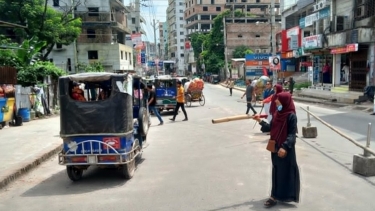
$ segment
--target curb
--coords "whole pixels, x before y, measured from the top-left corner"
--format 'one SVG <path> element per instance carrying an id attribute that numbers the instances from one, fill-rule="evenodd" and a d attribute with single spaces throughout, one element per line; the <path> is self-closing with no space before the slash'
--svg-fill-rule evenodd
<path id="1" fill-rule="evenodd" d="M 60 151 L 62 150 L 62 145 L 60 144 L 57 146 L 53 146 L 49 149 L 44 152 L 40 153 L 41 154 L 37 158 L 30 162 L 24 163 L 24 165 L 17 169 L 12 171 L 12 172 L 0 181 L 0 190 L 2 189 L 12 182 L 35 168 L 48 159 L 55 155 Z"/>
<path id="2" fill-rule="evenodd" d="M 373 109 L 362 106 L 357 106 L 354 104 L 346 104 L 334 102 L 328 102 L 322 99 L 321 101 L 317 100 L 312 100 L 307 98 L 301 97 L 295 96 L 297 97 L 293 97 L 293 100 L 297 102 L 301 102 L 310 103 L 328 105 L 326 106 L 340 107 L 353 106 L 353 109 L 358 110 L 365 112 L 372 113 L 373 111 Z M 237 87 L 234 87 L 233 89 L 245 92 L 245 89 Z M 226 88 L 226 85 L 222 83 L 220 83 L 220 85 Z"/>

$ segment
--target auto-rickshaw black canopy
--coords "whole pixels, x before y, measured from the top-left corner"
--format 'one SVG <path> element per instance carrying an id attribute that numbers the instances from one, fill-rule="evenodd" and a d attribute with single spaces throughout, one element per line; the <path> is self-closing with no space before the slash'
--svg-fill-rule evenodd
<path id="1" fill-rule="evenodd" d="M 65 76 L 59 78 L 60 119 L 61 137 L 65 137 L 81 135 L 101 135 L 103 134 L 120 136 L 130 134 L 133 130 L 132 95 L 126 87 L 126 84 L 131 82 L 126 74 L 102 73 L 84 73 Z M 107 83 L 111 85 L 110 97 L 104 100 L 85 102 L 75 100 L 70 96 L 73 82 L 92 84 L 93 83 Z"/>

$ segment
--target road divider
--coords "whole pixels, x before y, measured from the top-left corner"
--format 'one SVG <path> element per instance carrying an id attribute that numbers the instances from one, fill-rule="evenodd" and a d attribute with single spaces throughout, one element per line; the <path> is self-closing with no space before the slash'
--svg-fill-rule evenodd
<path id="1" fill-rule="evenodd" d="M 371 130 L 371 123 L 368 124 L 367 141 L 366 146 L 364 146 L 354 139 L 323 120 L 316 115 L 311 112 L 308 108 L 306 109 L 302 107 L 299 107 L 303 110 L 308 113 L 308 122 L 307 124 L 311 126 L 310 119 L 309 115 L 310 115 L 323 124 L 335 132 L 355 145 L 363 149 L 364 151 L 363 155 L 359 154 L 354 155 L 353 160 L 353 166 L 352 170 L 353 172 L 367 177 L 371 176 L 375 176 L 375 151 L 371 149 L 370 150 Z"/>

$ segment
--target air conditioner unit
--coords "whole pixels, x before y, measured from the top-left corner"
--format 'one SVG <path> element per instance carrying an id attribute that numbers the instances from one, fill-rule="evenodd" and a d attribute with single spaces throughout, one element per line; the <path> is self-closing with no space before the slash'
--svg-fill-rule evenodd
<path id="1" fill-rule="evenodd" d="M 320 10 L 328 6 L 330 4 L 326 1 L 328 0 L 322 0 L 317 3 L 313 5 L 313 11 L 315 12 Z"/>
<path id="2" fill-rule="evenodd" d="M 357 7 L 355 11 L 355 18 L 360 18 L 366 15 L 367 11 L 367 7 L 364 5 Z"/>
<path id="3" fill-rule="evenodd" d="M 348 20 L 347 16 L 336 16 L 335 19 L 335 25 L 334 30 L 337 31 L 341 31 L 345 30 L 349 28 L 348 24 Z"/>

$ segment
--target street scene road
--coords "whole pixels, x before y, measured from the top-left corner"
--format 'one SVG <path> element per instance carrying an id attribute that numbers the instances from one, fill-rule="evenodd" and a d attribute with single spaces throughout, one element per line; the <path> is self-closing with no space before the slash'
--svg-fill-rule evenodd
<path id="1" fill-rule="evenodd" d="M 127 181 L 121 178 L 117 170 L 92 168 L 85 172 L 81 181 L 73 182 L 67 177 L 65 167 L 58 165 L 57 156 L 53 157 L 7 186 L 0 190 L 0 210 L 14 211 L 33 210 L 93 210 L 127 210 L 158 211 L 171 210 L 175 211 L 266 210 L 262 205 L 269 196 L 271 187 L 271 156 L 265 148 L 269 136 L 261 133 L 258 124 L 253 130 L 254 120 L 244 120 L 213 125 L 210 121 L 215 118 L 244 114 L 246 110 L 246 102 L 240 99 L 242 92 L 234 90 L 233 96 L 229 96 L 229 90 L 221 86 L 206 84 L 204 91 L 206 102 L 204 107 L 195 102 L 187 110 L 189 121 L 183 122 L 183 114 L 179 114 L 174 122 L 169 121 L 170 113 L 163 113 L 164 126 L 157 126 L 157 118 L 152 116 L 152 122 L 143 156 L 132 179 Z M 301 133 L 302 129 L 307 123 L 307 114 L 299 108 L 309 106 L 296 101 L 299 132 L 296 149 L 301 178 L 301 200 L 299 204 L 280 203 L 271 210 L 332 210 L 349 211 L 353 210 L 370 211 L 375 210 L 375 178 L 358 176 L 351 171 L 354 154 L 363 154 L 362 150 L 312 118 L 312 125 L 318 127 L 318 137 L 314 139 L 303 139 Z M 57 141 L 59 118 L 52 118 L 29 123 L 38 125 L 27 128 L 44 128 L 34 132 L 10 132 L 15 136 L 5 135 L 4 131 L 21 130 L 25 128 L 7 128 L 0 132 L 0 141 L 9 147 L 0 147 L 0 154 L 8 154 L 0 157 L 1 169 L 5 171 L 15 164 L 11 158 L 22 161 L 20 157 L 29 156 L 28 149 L 34 150 L 32 143 L 43 143 L 53 146 Z M 375 117 L 363 112 L 341 108 L 330 108 L 319 105 L 309 105 L 313 113 L 363 144 L 366 142 L 367 124 Z M 16 141 L 30 139 L 29 147 L 23 147 L 14 154 L 10 153 Z M 375 133 L 372 134 L 371 148 L 375 150 Z M 257 112 L 262 108 L 256 107 Z"/>

